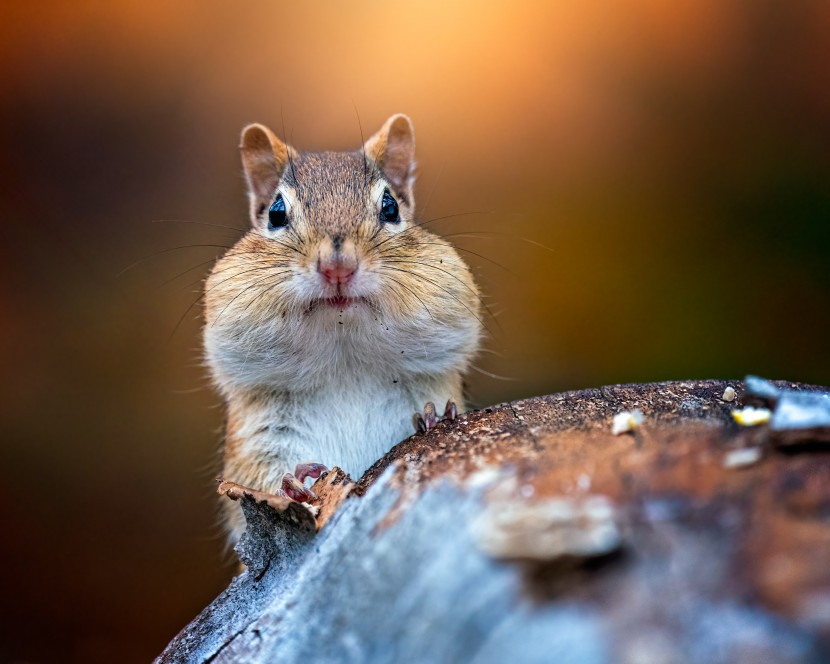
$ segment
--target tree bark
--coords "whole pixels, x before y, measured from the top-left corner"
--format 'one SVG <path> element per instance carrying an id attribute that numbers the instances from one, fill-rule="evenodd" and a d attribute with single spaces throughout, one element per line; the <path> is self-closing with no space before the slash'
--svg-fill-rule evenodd
<path id="1" fill-rule="evenodd" d="M 316 482 L 315 519 L 296 503 L 274 501 L 240 487 L 224 485 L 224 493 L 241 500 L 249 527 L 238 548 L 247 569 L 166 647 L 157 662 L 572 662 L 576 664 L 830 662 L 830 455 L 825 444 L 780 445 L 771 426 L 739 427 L 731 413 L 751 401 L 741 382 L 689 381 L 616 386 L 527 399 L 469 413 L 398 444 L 356 483 L 336 469 Z M 611 434 L 614 415 L 635 409 L 643 413 L 642 423 L 623 435 Z M 818 388 L 776 382 L 776 387 L 810 391 Z M 727 385 L 737 391 L 735 401 L 722 400 Z"/>

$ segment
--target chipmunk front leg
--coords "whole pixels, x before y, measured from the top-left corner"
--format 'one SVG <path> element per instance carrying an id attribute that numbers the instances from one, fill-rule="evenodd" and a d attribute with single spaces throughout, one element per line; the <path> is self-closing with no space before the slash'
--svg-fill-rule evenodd
<path id="1" fill-rule="evenodd" d="M 454 401 L 448 400 L 446 404 L 443 416 L 439 417 L 438 416 L 433 402 L 427 402 L 424 407 L 423 413 L 417 411 L 413 417 L 413 424 L 417 434 L 428 431 L 436 426 L 439 421 L 446 420 L 454 420 L 458 417 L 457 407 Z"/>

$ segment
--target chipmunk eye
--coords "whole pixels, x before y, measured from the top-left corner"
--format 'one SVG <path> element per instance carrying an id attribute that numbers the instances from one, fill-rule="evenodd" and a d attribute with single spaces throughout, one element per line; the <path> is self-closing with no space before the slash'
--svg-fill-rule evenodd
<path id="1" fill-rule="evenodd" d="M 269 209 L 269 220 L 268 227 L 270 231 L 287 225 L 287 219 L 285 203 L 281 195 L 278 195 L 276 199 Z"/>
<path id="2" fill-rule="evenodd" d="M 380 220 L 385 223 L 397 223 L 400 221 L 398 204 L 394 198 L 391 195 L 388 190 L 385 190 L 382 198 L 380 214 Z"/>

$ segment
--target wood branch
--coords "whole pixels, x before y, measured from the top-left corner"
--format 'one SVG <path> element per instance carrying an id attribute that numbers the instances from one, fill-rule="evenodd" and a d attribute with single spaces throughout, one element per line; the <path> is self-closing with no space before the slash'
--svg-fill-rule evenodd
<path id="1" fill-rule="evenodd" d="M 771 426 L 741 427 L 731 414 L 752 401 L 741 382 L 688 381 L 618 386 L 527 399 L 470 413 L 398 444 L 355 484 L 339 470 L 329 473 L 314 484 L 316 520 L 305 506 L 276 502 L 241 487 L 226 487 L 228 496 L 240 498 L 249 527 L 238 549 L 248 569 L 169 644 L 157 662 L 496 662 L 651 663 L 830 662 L 830 448 L 821 443 L 796 446 L 781 444 Z M 615 414 L 640 410 L 643 422 L 622 435 L 611 434 Z M 775 383 L 776 389 L 815 390 L 801 385 Z M 728 385 L 736 391 L 732 402 L 722 398 Z"/>

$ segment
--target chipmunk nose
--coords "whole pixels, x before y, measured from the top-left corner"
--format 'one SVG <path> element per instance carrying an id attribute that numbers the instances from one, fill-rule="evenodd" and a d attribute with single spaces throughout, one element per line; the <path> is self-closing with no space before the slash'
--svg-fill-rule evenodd
<path id="1" fill-rule="evenodd" d="M 325 239 L 321 244 L 318 255 L 317 269 L 325 282 L 335 286 L 343 286 L 349 283 L 356 273 L 358 266 L 357 256 L 353 242 L 338 235 Z"/>
<path id="2" fill-rule="evenodd" d="M 347 285 L 352 279 L 356 270 L 356 264 L 338 261 L 327 264 L 320 263 L 319 272 L 327 283 L 334 285 Z"/>

